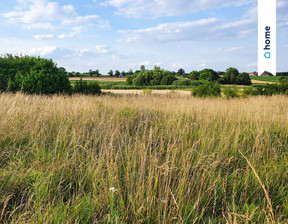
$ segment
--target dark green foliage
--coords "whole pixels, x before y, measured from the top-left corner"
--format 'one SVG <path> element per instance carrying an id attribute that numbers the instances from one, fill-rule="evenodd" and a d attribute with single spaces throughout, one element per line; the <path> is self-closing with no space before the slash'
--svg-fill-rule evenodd
<path id="1" fill-rule="evenodd" d="M 199 80 L 200 76 L 200 72 L 196 71 L 192 71 L 189 75 L 189 79 L 194 80 Z"/>
<path id="2" fill-rule="evenodd" d="M 113 76 L 117 77 L 120 77 L 121 74 L 119 70 L 115 70 L 115 75 Z"/>
<path id="3" fill-rule="evenodd" d="M 237 87 L 235 86 L 232 86 L 224 88 L 223 92 L 227 99 L 228 98 L 234 98 L 239 97 L 239 91 Z"/>
<path id="4" fill-rule="evenodd" d="M 73 93 L 80 93 L 88 95 L 97 95 L 101 94 L 101 89 L 97 82 L 87 82 L 80 79 L 80 81 L 77 81 L 74 86 L 73 89 Z"/>
<path id="5" fill-rule="evenodd" d="M 236 84 L 239 85 L 251 85 L 251 80 L 249 74 L 244 72 L 245 73 L 241 73 L 237 76 L 236 80 Z"/>
<path id="6" fill-rule="evenodd" d="M 181 79 L 179 80 L 174 81 L 172 85 L 176 85 L 177 87 L 177 85 L 182 86 L 197 86 L 202 84 L 203 83 L 197 80 Z"/>
<path id="7" fill-rule="evenodd" d="M 185 70 L 181 68 L 182 69 L 179 69 L 177 73 L 179 76 L 183 76 L 185 74 Z"/>
<path id="8" fill-rule="evenodd" d="M 66 74 L 65 73 L 63 68 L 57 68 L 56 64 L 51 60 L 45 59 L 38 57 L 20 56 L 16 56 L 8 55 L 0 58 L 0 78 L 0 91 L 10 91 L 14 92 L 19 91 L 32 94 L 34 93 L 41 94 L 70 93 L 71 89 L 70 83 Z"/>
<path id="9" fill-rule="evenodd" d="M 209 82 L 213 81 L 217 81 L 219 77 L 218 73 L 211 69 L 205 69 L 201 71 L 200 70 L 200 74 L 199 79 L 202 80 L 211 81 Z"/>
<path id="10" fill-rule="evenodd" d="M 240 73 L 239 75 L 239 71 L 235 68 L 230 67 L 230 68 L 227 69 L 225 75 L 224 74 L 224 79 L 219 80 L 220 83 L 225 84 L 230 84 L 247 85 L 251 85 L 251 80 L 249 75 L 247 74 L 249 73 Z"/>
<path id="11" fill-rule="evenodd" d="M 277 71 L 276 76 L 288 76 L 288 72 L 278 72 Z"/>
<path id="12" fill-rule="evenodd" d="M 275 95 L 279 94 L 288 95 L 288 79 L 286 78 L 281 78 L 277 84 L 272 84 L 258 85 L 251 88 L 247 89 L 244 90 L 243 95 L 264 95 L 268 96 Z"/>
<path id="13" fill-rule="evenodd" d="M 128 85 L 139 86 L 148 86 L 167 85 L 171 85 L 176 79 L 176 77 L 170 72 L 166 70 L 162 70 L 158 68 L 153 69 L 155 70 L 143 70 L 139 71 L 136 73 L 128 75 L 126 81 Z"/>
<path id="14" fill-rule="evenodd" d="M 203 84 L 197 87 L 192 91 L 192 95 L 198 97 L 205 97 L 220 96 L 221 94 L 221 88 L 219 83 L 217 82 L 213 82 L 205 81 Z"/>
<path id="15" fill-rule="evenodd" d="M 225 74 L 224 77 L 226 83 L 229 84 L 236 84 L 237 76 L 239 75 L 239 71 L 235 68 L 230 67 L 230 68 L 227 69 Z"/>

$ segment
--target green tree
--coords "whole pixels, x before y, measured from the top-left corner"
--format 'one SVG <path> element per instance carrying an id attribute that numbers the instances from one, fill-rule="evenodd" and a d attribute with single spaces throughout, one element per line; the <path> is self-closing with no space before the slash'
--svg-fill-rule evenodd
<path id="1" fill-rule="evenodd" d="M 241 73 L 237 76 L 236 80 L 236 84 L 239 85 L 251 85 L 251 80 L 249 74 L 244 72 L 245 73 Z"/>
<path id="2" fill-rule="evenodd" d="M 239 75 L 239 71 L 235 68 L 230 67 L 230 68 L 227 69 L 225 75 L 224 74 L 224 79 L 227 84 L 236 84 L 237 76 Z"/>
<path id="3" fill-rule="evenodd" d="M 117 77 L 120 77 L 121 72 L 120 74 L 119 70 L 115 70 L 115 75 L 113 76 Z"/>
<path id="4" fill-rule="evenodd" d="M 67 75 L 63 72 L 63 68 L 58 68 L 55 63 L 51 60 L 45 59 L 39 57 L 19 56 L 6 55 L 6 56 L 0 58 L 0 74 L 2 74 L 0 77 L 0 85 L 1 91 L 21 91 L 27 93 L 47 94 L 64 93 L 71 93 L 71 86 Z"/>
<path id="5" fill-rule="evenodd" d="M 192 71 L 189 75 L 189 79 L 194 80 L 199 80 L 200 74 L 200 72 L 196 71 Z"/>
<path id="6" fill-rule="evenodd" d="M 209 82 L 213 81 L 217 81 L 219 77 L 218 73 L 211 69 L 205 69 L 201 71 L 200 70 L 200 75 L 199 79 L 202 80 L 211 81 Z"/>
<path id="7" fill-rule="evenodd" d="M 93 72 L 90 68 L 89 72 L 89 76 L 92 77 L 93 76 Z"/>
<path id="8" fill-rule="evenodd" d="M 182 68 L 180 68 L 177 73 L 179 76 L 183 76 L 185 74 L 185 70 Z"/>
<path id="9" fill-rule="evenodd" d="M 113 77 L 113 70 L 110 70 L 108 73 L 109 76 L 112 77 Z"/>

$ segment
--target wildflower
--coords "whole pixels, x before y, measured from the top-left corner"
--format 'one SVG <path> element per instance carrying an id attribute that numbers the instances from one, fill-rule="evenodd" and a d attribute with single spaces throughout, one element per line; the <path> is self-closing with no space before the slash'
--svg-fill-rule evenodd
<path id="1" fill-rule="evenodd" d="M 116 188 L 115 187 L 112 187 L 108 189 L 114 193 L 116 190 Z"/>

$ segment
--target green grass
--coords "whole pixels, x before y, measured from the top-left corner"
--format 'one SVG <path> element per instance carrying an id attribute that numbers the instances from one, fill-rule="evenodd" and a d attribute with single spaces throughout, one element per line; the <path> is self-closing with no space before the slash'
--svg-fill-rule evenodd
<path id="1" fill-rule="evenodd" d="M 254 80 L 264 81 L 273 82 L 278 82 L 281 77 L 282 76 L 250 76 L 251 79 Z"/>
<path id="2" fill-rule="evenodd" d="M 142 96 L 85 96 L 81 95 L 65 96 L 49 96 L 14 94 L 0 94 L 0 223 L 287 223 L 288 217 L 288 137 L 288 98 L 284 96 L 240 98 L 228 100 L 224 98 L 203 99 L 173 95 L 169 96 L 154 96 L 149 94 Z"/>

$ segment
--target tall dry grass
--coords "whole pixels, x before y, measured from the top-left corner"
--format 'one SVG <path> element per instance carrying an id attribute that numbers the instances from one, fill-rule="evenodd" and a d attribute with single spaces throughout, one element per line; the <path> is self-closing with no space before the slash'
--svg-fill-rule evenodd
<path id="1" fill-rule="evenodd" d="M 77 95 L 72 97 L 58 96 L 36 96 L 1 94 L 0 102 L 0 222 L 7 223 L 288 223 L 288 158 L 287 154 L 288 138 L 288 98 L 283 96 L 245 98 L 229 100 L 219 98 L 207 99 L 173 96 L 103 96 L 97 97 Z"/>

